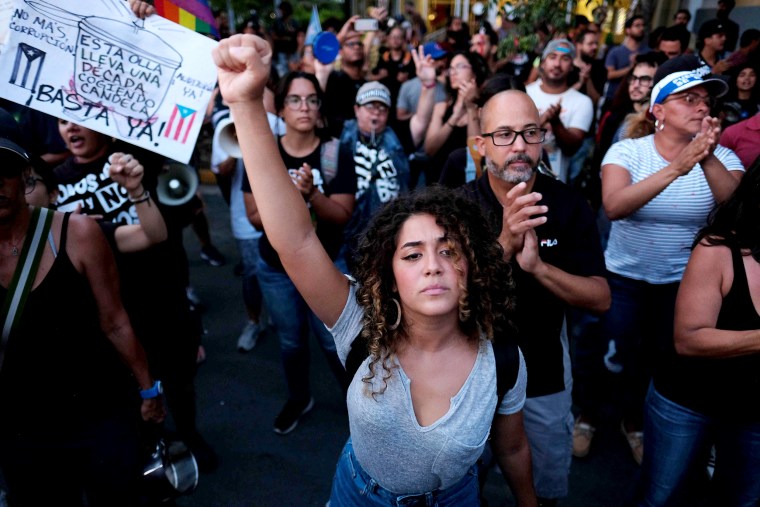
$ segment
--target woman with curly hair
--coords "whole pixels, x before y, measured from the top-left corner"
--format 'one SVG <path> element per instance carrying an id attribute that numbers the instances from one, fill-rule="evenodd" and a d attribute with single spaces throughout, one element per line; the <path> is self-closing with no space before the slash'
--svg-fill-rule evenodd
<path id="1" fill-rule="evenodd" d="M 446 190 L 435 189 L 397 199 L 379 212 L 360 243 L 356 282 L 350 281 L 336 269 L 317 238 L 302 198 L 287 175 L 269 128 L 261 99 L 272 51 L 263 39 L 246 35 L 223 40 L 212 54 L 219 69 L 220 89 L 238 121 L 236 125 L 252 189 L 268 237 L 293 283 L 318 317 L 332 330 L 340 359 L 345 362 L 358 335 L 366 339 L 368 352 L 353 376 L 347 395 L 350 437 L 340 457 L 331 493 L 331 507 L 362 505 L 388 506 L 406 502 L 452 506 L 480 505 L 476 463 L 490 435 L 501 466 L 521 506 L 536 506 L 532 483 L 529 449 L 523 428 L 522 411 L 527 377 L 522 356 L 513 344 L 514 360 L 497 377 L 494 338 L 508 341 L 511 277 L 501 249 L 476 206 Z M 514 376 L 501 400 L 497 394 L 499 379 Z"/>

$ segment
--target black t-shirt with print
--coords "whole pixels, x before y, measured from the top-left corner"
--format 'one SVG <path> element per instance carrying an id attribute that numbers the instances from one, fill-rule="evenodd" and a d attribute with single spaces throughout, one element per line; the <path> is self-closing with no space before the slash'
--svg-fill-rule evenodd
<path id="1" fill-rule="evenodd" d="M 278 145 L 281 156 L 286 167 L 291 174 L 301 168 L 304 163 L 309 164 L 312 170 L 314 183 L 318 190 L 328 197 L 333 194 L 354 194 L 356 190 L 356 180 L 352 171 L 338 167 L 336 174 L 329 182 L 325 181 L 321 169 L 321 155 L 322 143 L 311 153 L 304 157 L 293 157 L 284 150 L 280 139 L 278 139 Z M 343 240 L 343 227 L 338 225 L 323 221 L 312 211 L 312 220 L 320 240 L 323 246 L 332 259 L 336 257 Z M 265 231 L 259 241 L 259 248 L 262 259 L 271 267 L 279 270 L 283 270 L 278 254 L 270 244 Z M 242 191 L 250 193 L 251 189 L 248 178 L 243 178 Z"/>

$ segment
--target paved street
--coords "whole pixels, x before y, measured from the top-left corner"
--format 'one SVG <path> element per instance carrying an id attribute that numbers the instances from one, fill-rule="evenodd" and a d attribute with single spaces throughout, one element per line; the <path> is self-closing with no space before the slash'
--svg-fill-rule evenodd
<path id="1" fill-rule="evenodd" d="M 237 260 L 236 248 L 229 231 L 229 213 L 216 187 L 204 185 L 202 189 L 215 245 L 228 257 L 228 265 L 216 268 L 210 267 L 200 260 L 198 243 L 191 230 L 186 231 L 186 243 L 191 269 L 191 282 L 207 307 L 203 322 L 209 333 L 203 339 L 209 357 L 198 373 L 199 425 L 202 433 L 218 452 L 221 463 L 216 473 L 202 476 L 197 492 L 177 502 L 183 507 L 290 506 L 323 506 L 328 499 L 334 467 L 339 453 L 348 436 L 345 405 L 340 392 L 316 343 L 312 347 L 312 388 L 317 404 L 294 432 L 286 436 L 279 436 L 272 431 L 272 423 L 287 397 L 280 367 L 277 337 L 271 329 L 264 332 L 256 348 L 246 355 L 236 352 L 236 340 L 245 321 L 241 295 L 240 280 L 233 275 L 233 267 Z M 599 429 L 590 456 L 582 460 L 573 460 L 569 498 L 559 504 L 563 507 L 613 507 L 622 505 L 630 496 L 638 470 L 615 423 Z M 491 507 L 514 505 L 503 478 L 492 472 L 487 485 L 486 496 Z"/>

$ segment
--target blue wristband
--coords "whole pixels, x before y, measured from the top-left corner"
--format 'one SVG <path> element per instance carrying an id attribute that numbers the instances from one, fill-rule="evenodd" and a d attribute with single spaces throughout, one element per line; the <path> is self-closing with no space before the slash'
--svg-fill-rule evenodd
<path id="1" fill-rule="evenodd" d="M 162 385 L 160 380 L 156 380 L 151 388 L 145 390 L 141 390 L 140 393 L 141 398 L 144 400 L 152 399 L 157 397 L 163 393 Z"/>

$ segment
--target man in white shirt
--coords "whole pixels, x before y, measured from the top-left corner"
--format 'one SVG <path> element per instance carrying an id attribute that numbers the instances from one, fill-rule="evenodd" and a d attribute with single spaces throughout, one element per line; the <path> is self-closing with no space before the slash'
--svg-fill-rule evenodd
<path id="1" fill-rule="evenodd" d="M 568 182 L 568 171 L 570 160 L 580 147 L 586 134 L 590 129 L 595 114 L 591 98 L 568 86 L 568 77 L 572 69 L 575 56 L 575 47 L 568 39 L 551 40 L 543 52 L 540 69 L 542 78 L 527 86 L 526 91 L 538 108 L 542 127 L 548 130 L 543 146 L 548 156 L 552 170 L 564 182 Z"/>

